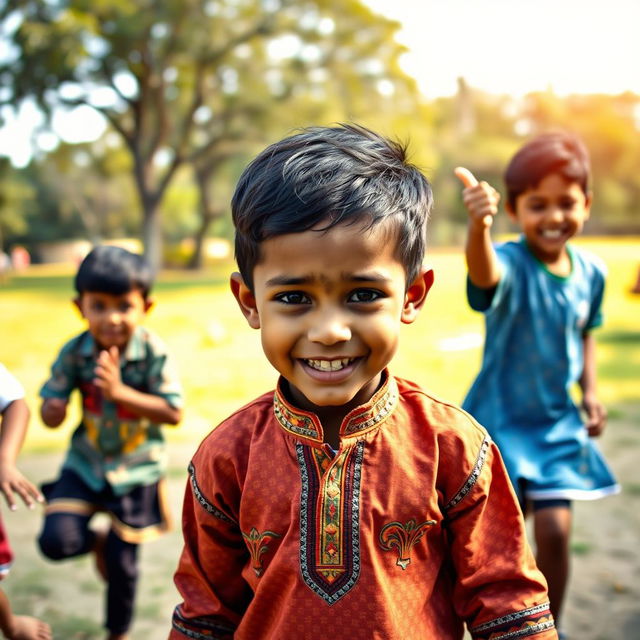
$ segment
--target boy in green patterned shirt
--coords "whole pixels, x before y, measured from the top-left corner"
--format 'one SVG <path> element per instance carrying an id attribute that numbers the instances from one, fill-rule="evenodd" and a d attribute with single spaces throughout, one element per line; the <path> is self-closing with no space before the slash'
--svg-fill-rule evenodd
<path id="1" fill-rule="evenodd" d="M 137 576 L 137 544 L 158 536 L 168 528 L 168 515 L 164 493 L 165 448 L 161 428 L 162 424 L 176 424 L 181 420 L 182 391 L 162 341 L 140 325 L 153 303 L 149 297 L 153 278 L 151 270 L 142 257 L 117 247 L 99 246 L 89 253 L 80 266 L 75 281 L 77 296 L 74 302 L 87 322 L 88 329 L 64 345 L 52 367 L 51 376 L 41 389 L 43 422 L 50 427 L 57 427 L 64 421 L 70 393 L 77 388 L 82 396 L 82 419 L 75 431 L 59 478 L 42 488 L 48 502 L 44 525 L 39 541 L 41 552 L 51 560 L 61 560 L 92 552 L 96 554 L 98 568 L 107 583 L 107 640 L 125 640 L 132 620 Z M 89 527 L 91 517 L 98 511 L 107 513 L 112 521 L 108 534 L 97 533 Z"/>

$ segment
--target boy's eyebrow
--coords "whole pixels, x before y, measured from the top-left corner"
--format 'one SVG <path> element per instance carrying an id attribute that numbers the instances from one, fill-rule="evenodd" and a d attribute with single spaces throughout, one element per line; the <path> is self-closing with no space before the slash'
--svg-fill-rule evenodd
<path id="1" fill-rule="evenodd" d="M 317 281 L 322 281 L 326 279 L 322 276 L 318 277 L 311 275 L 296 277 L 283 275 L 270 278 L 266 283 L 266 287 L 283 286 L 292 286 L 307 285 Z M 389 277 L 377 271 L 354 273 L 346 272 L 341 273 L 342 281 L 359 282 L 372 282 L 385 283 L 390 281 Z"/>
<path id="2" fill-rule="evenodd" d="M 281 276 L 276 276 L 271 278 L 266 282 L 266 286 L 272 287 L 273 286 L 292 286 L 306 284 L 310 283 L 315 279 L 310 276 L 299 277 Z"/>
<path id="3" fill-rule="evenodd" d="M 345 280 L 360 282 L 377 282 L 381 283 L 388 282 L 391 280 L 389 277 L 382 273 L 375 271 L 370 272 L 354 273 L 343 273 L 342 276 Z"/>

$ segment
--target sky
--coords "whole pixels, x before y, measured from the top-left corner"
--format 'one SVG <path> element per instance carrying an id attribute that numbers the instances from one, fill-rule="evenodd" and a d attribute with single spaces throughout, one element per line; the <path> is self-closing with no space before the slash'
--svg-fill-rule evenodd
<path id="1" fill-rule="evenodd" d="M 403 69 L 416 79 L 423 94 L 429 99 L 455 94 L 458 77 L 464 77 L 468 84 L 492 93 L 520 96 L 532 91 L 552 89 L 558 96 L 573 93 L 618 93 L 628 90 L 640 94 L 640 38 L 637 34 L 640 23 L 640 0 L 364 0 L 374 11 L 402 23 L 396 39 L 409 49 L 402 62 Z M 35 108 L 26 107 L 18 119 L 9 116 L 7 126 L 0 130 L 0 153 L 8 155 L 15 166 L 24 166 L 30 158 L 29 134 L 38 118 Z M 84 113 L 76 112 L 70 117 L 59 114 L 55 125 L 59 135 L 68 142 L 80 142 L 96 138 L 104 131 L 105 121 L 87 107 Z M 58 143 L 55 135 L 38 139 L 43 150 Z"/>
<path id="2" fill-rule="evenodd" d="M 519 96 L 531 91 L 551 89 L 558 95 L 573 93 L 618 93 L 628 90 L 640 93 L 640 73 L 637 66 L 640 61 L 640 0 L 364 0 L 374 11 L 401 22 L 402 26 L 397 39 L 411 49 L 403 61 L 403 69 L 416 78 L 423 93 L 429 98 L 455 93 L 457 77 L 463 76 L 470 85 L 494 93 L 506 93 Z"/>

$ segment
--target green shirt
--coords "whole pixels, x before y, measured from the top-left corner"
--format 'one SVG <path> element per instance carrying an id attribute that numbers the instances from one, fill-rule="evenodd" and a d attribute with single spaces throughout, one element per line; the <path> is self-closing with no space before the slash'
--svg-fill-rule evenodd
<path id="1" fill-rule="evenodd" d="M 92 334 L 86 331 L 65 343 L 52 367 L 51 375 L 40 391 L 40 397 L 68 399 L 73 389 L 79 389 L 83 404 L 82 421 L 74 432 L 64 465 L 79 474 L 92 490 L 99 491 L 108 483 L 117 495 L 123 495 L 135 487 L 154 483 L 163 475 L 166 467 L 166 451 L 160 425 L 138 416 L 121 406 L 104 398 L 101 391 L 94 383 L 96 363 L 99 351 Z M 129 341 L 125 352 L 121 355 L 120 370 L 122 382 L 138 391 L 163 397 L 174 409 L 182 407 L 182 389 L 164 345 L 159 338 L 143 327 L 138 327 Z"/>

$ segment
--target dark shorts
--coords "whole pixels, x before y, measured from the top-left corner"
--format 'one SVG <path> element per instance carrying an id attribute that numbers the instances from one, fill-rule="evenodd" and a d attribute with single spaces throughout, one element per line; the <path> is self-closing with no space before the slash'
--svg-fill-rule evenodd
<path id="1" fill-rule="evenodd" d="M 558 498 L 559 499 L 533 500 L 532 503 L 532 507 L 534 512 L 538 511 L 545 508 L 556 508 L 560 507 L 570 509 L 571 507 L 571 501 L 567 499 Z"/>
<path id="2" fill-rule="evenodd" d="M 564 498 L 536 499 L 531 499 L 523 498 L 527 492 L 527 483 L 524 479 L 520 479 L 517 484 L 517 491 L 516 491 L 522 511 L 526 514 L 530 508 L 534 512 L 538 511 L 545 508 L 556 507 L 571 508 L 571 500 Z"/>
<path id="3" fill-rule="evenodd" d="M 164 478 L 151 485 L 137 487 L 123 495 L 116 495 L 108 484 L 101 490 L 97 492 L 87 486 L 80 476 L 70 469 L 63 468 L 58 480 L 42 485 L 42 491 L 47 501 L 46 514 L 67 513 L 89 517 L 100 512 L 106 513 L 111 521 L 111 528 L 120 539 L 135 544 L 155 539 L 170 528 L 170 518 Z"/>

